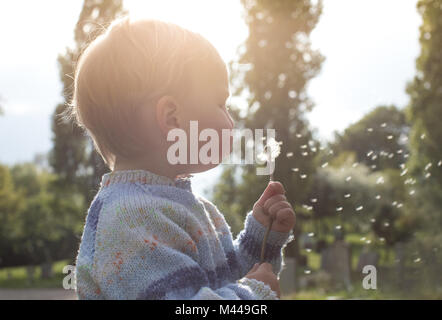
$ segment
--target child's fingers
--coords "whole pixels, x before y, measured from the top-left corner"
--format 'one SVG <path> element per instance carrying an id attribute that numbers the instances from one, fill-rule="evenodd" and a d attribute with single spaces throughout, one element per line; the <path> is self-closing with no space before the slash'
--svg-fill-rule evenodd
<path id="1" fill-rule="evenodd" d="M 255 264 L 251 270 L 249 271 L 251 272 L 255 272 L 259 267 L 259 263 L 255 263 Z"/>
<path id="2" fill-rule="evenodd" d="M 278 194 L 273 196 L 268 199 L 267 200 L 264 204 L 264 209 L 268 211 L 272 205 L 278 202 L 285 201 L 287 200 L 285 196 L 285 195 Z"/>
<path id="3" fill-rule="evenodd" d="M 260 264 L 258 268 L 260 270 L 266 271 L 269 272 L 273 272 L 273 268 L 271 264 L 267 262 L 263 262 L 265 263 Z"/>
<path id="4" fill-rule="evenodd" d="M 269 215 L 273 218 L 277 218 L 277 215 L 280 210 L 288 208 L 292 209 L 292 206 L 286 201 L 280 201 L 275 203 L 267 210 Z"/>
<path id="5" fill-rule="evenodd" d="M 287 208 L 280 209 L 277 213 L 276 211 L 275 221 L 276 219 L 277 223 L 281 223 L 283 224 L 286 222 L 295 222 L 296 220 L 296 216 L 292 208 L 290 207 L 291 208 L 285 207 Z"/>
<path id="6" fill-rule="evenodd" d="M 271 181 L 269 183 L 264 191 L 256 203 L 256 204 L 260 206 L 264 206 L 264 204 L 267 200 L 268 199 L 274 195 L 279 194 L 284 194 L 285 192 L 284 188 L 280 182 L 276 181 Z"/>
<path id="7" fill-rule="evenodd" d="M 255 263 L 251 270 L 246 274 L 249 275 L 257 271 L 259 267 L 259 263 Z"/>

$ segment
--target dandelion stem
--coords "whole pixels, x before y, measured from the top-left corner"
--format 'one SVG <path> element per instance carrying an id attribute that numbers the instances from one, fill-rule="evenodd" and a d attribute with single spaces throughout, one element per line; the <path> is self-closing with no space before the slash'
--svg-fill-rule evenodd
<path id="1" fill-rule="evenodd" d="M 273 219 L 271 218 L 270 217 L 270 222 L 263 239 L 261 251 L 261 255 L 260 262 L 261 263 L 265 262 L 265 252 L 267 240 L 273 223 Z"/>

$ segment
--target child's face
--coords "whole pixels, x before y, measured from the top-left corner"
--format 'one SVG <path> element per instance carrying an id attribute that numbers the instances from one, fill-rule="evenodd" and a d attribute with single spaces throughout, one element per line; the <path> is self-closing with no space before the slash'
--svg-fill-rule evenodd
<path id="1" fill-rule="evenodd" d="M 225 150 L 224 155 L 222 152 L 222 129 L 232 130 L 235 124 L 226 107 L 226 101 L 230 94 L 229 89 L 228 74 L 225 68 L 222 70 L 218 70 L 218 72 L 214 72 L 208 77 L 201 78 L 197 77 L 196 83 L 193 94 L 186 100 L 184 108 L 181 108 L 179 117 L 182 128 L 186 131 L 188 138 L 188 154 L 190 159 L 190 121 L 198 121 L 198 136 L 201 131 L 207 128 L 213 129 L 217 132 L 218 136 L 219 151 L 218 152 L 219 157 L 217 163 L 221 163 L 223 157 L 232 151 L 232 138 L 230 138 L 230 150 Z M 190 172 L 197 172 L 206 171 L 218 165 L 216 164 L 199 164 L 197 165 L 190 165 Z M 199 141 L 199 149 L 208 142 L 206 141 Z"/>

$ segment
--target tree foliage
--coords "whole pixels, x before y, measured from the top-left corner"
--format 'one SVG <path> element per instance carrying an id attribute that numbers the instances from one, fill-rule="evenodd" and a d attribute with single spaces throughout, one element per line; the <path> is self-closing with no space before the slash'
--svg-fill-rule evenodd
<path id="1" fill-rule="evenodd" d="M 439 144 L 442 140 L 442 127 L 440 124 L 442 120 L 442 62 L 440 58 L 440 53 L 442 49 L 442 22 L 441 18 L 442 12 L 442 0 L 420 0 L 417 6 L 418 10 L 422 16 L 423 22 L 420 28 L 420 38 L 421 52 L 416 62 L 416 67 L 417 71 L 413 81 L 408 86 L 407 91 L 410 97 L 410 104 L 408 110 L 409 119 L 413 121 L 412 132 L 410 142 L 410 146 L 412 150 L 412 157 L 409 164 L 413 168 L 414 172 L 422 172 L 427 164 L 431 162 L 434 167 L 442 160 L 442 149 Z M 442 187 L 442 170 L 434 170 L 434 179 Z"/>
<path id="2" fill-rule="evenodd" d="M 394 106 L 379 106 L 370 112 L 361 119 L 344 130 L 343 134 L 336 134 L 336 138 L 333 146 L 334 151 L 338 154 L 348 150 L 356 153 L 356 161 L 363 163 L 375 171 L 390 168 L 398 168 L 405 162 L 408 155 L 407 143 L 409 131 L 409 126 L 406 120 L 405 113 Z"/>

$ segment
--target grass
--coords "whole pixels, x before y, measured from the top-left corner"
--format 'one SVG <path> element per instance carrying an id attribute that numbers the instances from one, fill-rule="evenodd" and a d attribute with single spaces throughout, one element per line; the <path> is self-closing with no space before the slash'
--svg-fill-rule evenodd
<path id="1" fill-rule="evenodd" d="M 313 284 L 304 288 L 301 288 L 295 293 L 283 295 L 282 299 L 293 300 L 355 299 L 369 299 L 373 300 L 380 299 L 384 300 L 399 299 L 442 299 L 442 290 L 436 289 L 421 277 L 412 276 L 418 269 L 418 265 L 412 261 L 405 264 L 405 273 L 403 285 L 399 288 L 395 254 L 394 250 L 389 250 L 383 245 L 376 245 L 371 248 L 380 254 L 379 258 L 377 278 L 377 284 L 378 288 L 375 290 L 367 290 L 362 287 L 362 280 L 365 275 L 355 271 L 357 267 L 359 256 L 366 244 L 361 240 L 361 236 L 357 234 L 348 234 L 345 239 L 346 243 L 351 247 L 352 289 L 348 291 L 327 283 L 318 282 L 313 287 Z M 301 253 L 307 257 L 307 265 L 303 267 L 298 266 L 296 271 L 298 280 L 308 274 L 314 275 L 320 270 L 321 256 L 318 252 L 301 249 Z M 325 239 L 328 244 L 333 243 L 333 237 Z"/>
<path id="2" fill-rule="evenodd" d="M 0 269 L 0 288 L 11 288 L 18 289 L 41 288 L 62 288 L 62 284 L 63 278 L 67 275 L 62 273 L 63 267 L 71 263 L 69 260 L 61 260 L 53 264 L 53 277 L 49 279 L 41 279 L 41 269 L 37 266 L 35 271 L 34 280 L 32 283 L 28 283 L 26 268 L 25 266 L 19 267 L 14 267 L 4 268 Z M 11 278 L 8 278 L 8 272 L 11 276 Z"/>

